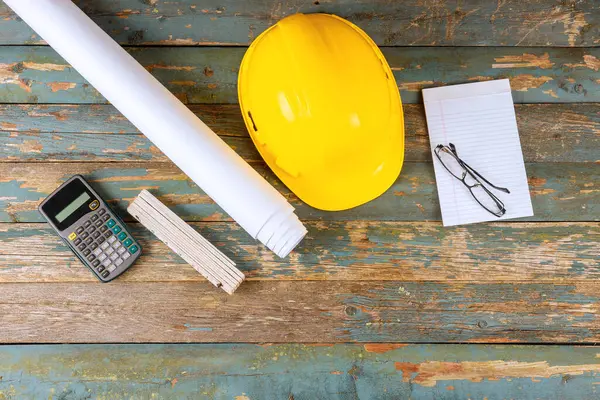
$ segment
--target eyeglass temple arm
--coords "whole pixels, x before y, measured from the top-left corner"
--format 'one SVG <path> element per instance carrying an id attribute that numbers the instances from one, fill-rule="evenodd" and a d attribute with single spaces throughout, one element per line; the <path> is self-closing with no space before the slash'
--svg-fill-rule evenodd
<path id="1" fill-rule="evenodd" d="M 495 185 L 490 182 L 474 169 L 471 167 L 458 156 L 455 146 L 451 143 L 449 143 L 449 146 L 451 150 L 457 158 L 461 164 L 471 172 L 480 178 L 486 183 L 497 190 L 502 191 L 506 193 L 510 193 L 509 189 L 503 187 L 499 187 Z"/>

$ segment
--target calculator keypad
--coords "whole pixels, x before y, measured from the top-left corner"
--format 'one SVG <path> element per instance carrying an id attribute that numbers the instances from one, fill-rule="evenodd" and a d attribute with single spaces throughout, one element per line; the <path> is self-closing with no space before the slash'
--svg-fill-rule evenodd
<path id="1" fill-rule="evenodd" d="M 127 232 L 104 208 L 101 208 L 87 218 L 69 237 L 70 240 L 80 253 L 98 273 L 101 277 L 106 278 L 120 266 L 126 262 L 130 263 L 130 257 L 138 252 L 139 248 L 129 236 Z"/>

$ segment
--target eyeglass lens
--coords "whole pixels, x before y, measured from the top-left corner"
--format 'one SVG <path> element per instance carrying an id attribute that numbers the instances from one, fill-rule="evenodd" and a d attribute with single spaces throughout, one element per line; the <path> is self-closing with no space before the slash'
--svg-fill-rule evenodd
<path id="1" fill-rule="evenodd" d="M 495 200 L 492 194 L 484 188 L 480 183 L 469 188 L 473 196 L 481 205 L 489 211 L 495 214 L 503 214 L 503 209 L 502 205 L 498 204 Z"/>
<path id="2" fill-rule="evenodd" d="M 458 179 L 462 180 L 464 175 L 466 171 L 464 167 L 460 164 L 456 157 L 450 152 L 450 150 L 445 147 L 436 150 L 436 153 L 440 159 L 440 160 L 449 172 Z"/>

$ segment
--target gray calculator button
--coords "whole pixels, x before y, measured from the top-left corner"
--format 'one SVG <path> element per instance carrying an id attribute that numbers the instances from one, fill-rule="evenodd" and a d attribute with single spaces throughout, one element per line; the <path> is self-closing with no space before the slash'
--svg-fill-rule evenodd
<path id="1" fill-rule="evenodd" d="M 117 267 L 114 265 L 112 265 L 107 268 L 107 269 L 109 272 L 113 272 Z"/>
<path id="2" fill-rule="evenodd" d="M 86 228 L 91 225 L 91 223 L 88 219 L 88 221 L 85 221 L 83 225 L 84 228 Z"/>
<path id="3" fill-rule="evenodd" d="M 112 244 L 113 243 L 117 240 L 115 236 L 110 236 L 112 237 L 108 238 L 108 242 Z"/>
<path id="4" fill-rule="evenodd" d="M 83 250 L 83 255 L 85 256 L 89 255 L 91 251 L 89 250 L 91 249 L 87 249 Z"/>
<path id="5" fill-rule="evenodd" d="M 106 239 L 102 236 L 101 236 L 97 239 L 97 243 L 100 244 L 102 244 L 105 240 Z"/>
<path id="6" fill-rule="evenodd" d="M 82 241 L 82 240 L 78 238 L 76 240 L 75 238 L 74 245 L 78 246 L 76 245 L 79 245 Z"/>
<path id="7" fill-rule="evenodd" d="M 109 243 L 107 242 L 103 243 L 102 243 L 100 247 L 100 248 L 104 250 L 108 248 L 109 247 Z"/>
<path id="8" fill-rule="evenodd" d="M 107 239 L 111 237 L 112 236 L 112 232 L 110 231 L 108 231 L 104 233 L 104 237 Z"/>
<path id="9" fill-rule="evenodd" d="M 115 250 L 116 249 L 121 246 L 120 242 L 116 241 L 117 242 L 112 243 L 111 248 L 112 246 Z"/>
<path id="10" fill-rule="evenodd" d="M 99 214 L 100 216 L 104 214 L 105 212 L 105 210 L 104 209 L 100 209 L 98 212 L 98 216 Z"/>
<path id="11" fill-rule="evenodd" d="M 100 261 L 104 261 L 107 257 L 107 255 L 103 253 L 99 255 L 98 258 Z"/>
<path id="12" fill-rule="evenodd" d="M 120 258 L 119 258 L 115 260 L 114 259 L 114 264 L 116 267 L 120 266 L 123 262 L 124 261 Z"/>
<path id="13" fill-rule="evenodd" d="M 94 243 L 90 245 L 90 249 L 93 250 L 94 250 L 99 246 L 95 243 Z"/>
<path id="14" fill-rule="evenodd" d="M 78 248 L 81 251 L 85 249 L 87 247 L 85 243 L 83 243 L 79 245 Z"/>
<path id="15" fill-rule="evenodd" d="M 109 271 L 105 271 L 100 275 L 105 278 L 109 276 L 110 272 L 109 274 Z"/>
<path id="16" fill-rule="evenodd" d="M 125 252 L 125 253 L 121 255 L 121 258 L 124 260 L 128 259 L 131 255 L 129 252 Z"/>
<path id="17" fill-rule="evenodd" d="M 96 221 L 98 219 L 98 215 L 94 215 L 91 217 L 91 221 Z"/>
<path id="18" fill-rule="evenodd" d="M 101 234 L 101 233 L 97 231 L 95 232 L 94 232 L 92 236 L 95 238 L 98 238 Z"/>
<path id="19" fill-rule="evenodd" d="M 106 214 L 108 215 L 104 215 L 102 218 L 103 221 L 105 222 L 109 220 L 110 219 L 110 215 Z"/>
<path id="20" fill-rule="evenodd" d="M 89 244 L 93 243 L 93 238 L 90 237 L 86 239 L 85 242 L 87 245 L 91 245 Z"/>
<path id="21" fill-rule="evenodd" d="M 105 267 L 101 265 L 100 266 L 96 268 L 98 272 L 100 272 L 104 271 Z"/>
<path id="22" fill-rule="evenodd" d="M 98 220 L 95 224 L 96 227 L 100 227 L 103 223 L 103 222 L 99 220 L 99 222 Z"/>
<path id="23" fill-rule="evenodd" d="M 121 246 L 117 249 L 117 252 L 120 254 L 122 254 L 128 250 L 125 247 Z"/>
<path id="24" fill-rule="evenodd" d="M 96 266 L 100 265 L 100 260 L 97 259 L 93 261 L 92 266 L 94 267 L 98 267 Z"/>
<path id="25" fill-rule="evenodd" d="M 102 253 L 102 249 L 100 248 L 96 248 L 93 252 L 94 255 L 97 256 L 101 254 Z"/>
<path id="26" fill-rule="evenodd" d="M 84 229 L 84 228 L 80 226 L 75 232 L 78 234 L 82 233 Z"/>
<path id="27" fill-rule="evenodd" d="M 105 253 L 108 255 L 112 255 L 110 254 L 114 253 L 114 249 L 111 247 L 109 247 L 109 248 L 105 250 Z"/>
<path id="28" fill-rule="evenodd" d="M 87 258 L 87 260 L 91 262 L 95 260 L 96 258 L 96 256 L 92 254 L 90 254 Z"/>
<path id="29" fill-rule="evenodd" d="M 87 230 L 89 233 L 94 232 L 96 229 L 96 227 L 92 225 L 93 226 L 90 226 Z"/>
<path id="30" fill-rule="evenodd" d="M 115 252 L 111 254 L 109 258 L 114 261 L 115 260 L 118 258 L 119 258 L 119 254 Z"/>
<path id="31" fill-rule="evenodd" d="M 103 266 L 106 267 L 107 267 L 112 264 L 112 262 L 109 258 L 105 259 L 102 263 Z"/>
<path id="32" fill-rule="evenodd" d="M 103 225 L 100 229 L 101 232 L 104 232 L 109 229 L 108 228 L 106 225 Z"/>
<path id="33" fill-rule="evenodd" d="M 90 235 L 86 232 L 85 232 L 80 236 L 81 239 L 85 239 Z"/>

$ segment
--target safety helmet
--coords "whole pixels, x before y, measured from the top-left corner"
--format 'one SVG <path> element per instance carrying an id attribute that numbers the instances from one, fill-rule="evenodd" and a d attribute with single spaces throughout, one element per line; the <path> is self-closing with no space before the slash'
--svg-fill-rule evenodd
<path id="1" fill-rule="evenodd" d="M 404 128 L 402 106 L 397 86 L 391 70 L 379 48 L 361 29 L 344 19 L 328 14 L 296 14 L 281 20 L 257 37 L 247 51 L 241 64 L 238 82 L 238 93 L 242 114 L 253 141 L 265 161 L 286 186 L 302 200 L 314 208 L 331 211 L 348 209 L 372 200 L 388 189 L 399 175 L 404 159 Z"/>

